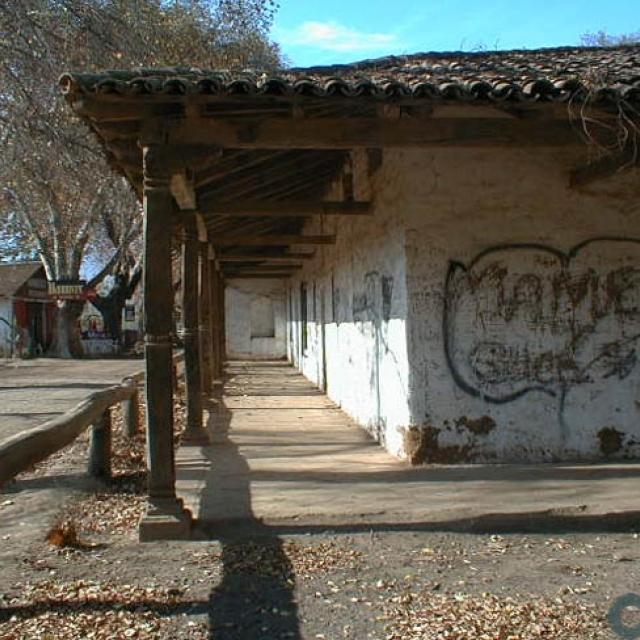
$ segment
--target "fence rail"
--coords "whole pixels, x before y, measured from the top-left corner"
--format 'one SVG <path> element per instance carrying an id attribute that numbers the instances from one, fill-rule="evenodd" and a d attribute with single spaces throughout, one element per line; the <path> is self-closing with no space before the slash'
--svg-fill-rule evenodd
<path id="1" fill-rule="evenodd" d="M 132 438 L 141 427 L 138 406 L 139 383 L 144 379 L 144 373 L 140 372 L 123 379 L 121 383 L 90 394 L 82 401 L 63 415 L 20 433 L 0 442 L 0 486 L 13 478 L 18 474 L 70 444 L 86 429 L 91 428 L 91 440 L 88 465 L 88 473 L 100 477 L 109 477 L 111 473 L 111 420 L 110 409 L 118 403 L 122 404 L 124 434 Z M 178 375 L 178 365 L 182 358 L 182 353 L 174 356 L 174 385 Z"/>

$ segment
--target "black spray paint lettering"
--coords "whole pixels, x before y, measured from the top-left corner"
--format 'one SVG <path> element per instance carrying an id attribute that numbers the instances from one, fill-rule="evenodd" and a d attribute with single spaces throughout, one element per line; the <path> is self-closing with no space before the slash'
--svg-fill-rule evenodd
<path id="1" fill-rule="evenodd" d="M 354 320 L 359 321 L 388 322 L 391 317 L 391 310 L 393 290 L 393 278 L 389 276 L 385 276 L 373 271 L 365 274 L 363 289 L 353 294 L 352 303 L 353 316 Z"/>
<path id="2" fill-rule="evenodd" d="M 640 337 L 640 240 L 623 238 L 597 238 L 583 243 L 566 254 L 551 247 L 534 244 L 505 245 L 485 250 L 468 264 L 451 263 L 446 281 L 443 326 L 447 362 L 457 384 L 468 393 L 494 403 L 506 403 L 536 389 L 553 396 L 563 396 L 571 387 L 609 378 L 622 380 L 631 375 L 637 364 L 637 344 Z"/>

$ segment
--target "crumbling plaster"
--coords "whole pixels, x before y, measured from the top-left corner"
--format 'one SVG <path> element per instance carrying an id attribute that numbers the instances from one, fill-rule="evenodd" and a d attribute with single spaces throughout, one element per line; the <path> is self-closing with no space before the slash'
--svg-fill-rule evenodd
<path id="1" fill-rule="evenodd" d="M 326 369 L 328 394 L 393 452 L 420 462 L 579 460 L 638 456 L 640 441 L 637 348 L 640 331 L 640 234 L 634 235 L 633 219 L 639 215 L 637 172 L 615 176 L 578 190 L 568 188 L 568 170 L 585 157 L 582 151 L 439 150 L 385 150 L 383 162 L 371 180 L 359 178 L 364 187 L 355 197 L 374 196 L 374 217 L 312 221 L 306 232 L 337 232 L 337 245 L 318 249 L 317 255 L 291 283 L 293 318 L 290 355 L 306 376 L 322 385 Z M 309 317 L 308 345 L 304 354 L 300 348 L 299 291 L 304 280 L 311 300 L 315 281 L 318 318 Z"/>

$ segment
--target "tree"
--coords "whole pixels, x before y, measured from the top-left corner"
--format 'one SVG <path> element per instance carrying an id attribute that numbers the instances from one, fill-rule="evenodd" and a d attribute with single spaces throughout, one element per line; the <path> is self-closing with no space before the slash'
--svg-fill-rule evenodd
<path id="1" fill-rule="evenodd" d="M 271 0 L 177 0 L 171 3 L 158 0 L 23 0 L 0 3 L 0 139 L 4 151 L 0 159 L 0 233 L 0 250 L 9 248 L 13 253 L 37 253 L 50 279 L 77 279 L 88 252 L 95 251 L 96 240 L 102 240 L 103 265 L 89 283 L 94 286 L 107 275 L 121 276 L 114 281 L 121 283 L 124 267 L 131 264 L 133 244 L 140 233 L 141 212 L 135 196 L 125 181 L 112 173 L 96 140 L 85 125 L 73 116 L 59 96 L 55 79 L 67 69 L 93 70 L 110 67 L 193 65 L 214 68 L 269 68 L 279 63 L 279 51 L 267 38 L 275 7 Z M 80 355 L 77 321 L 82 305 L 67 301 L 59 303 L 53 351 L 62 358 Z"/>
<path id="2" fill-rule="evenodd" d="M 614 35 L 608 34 L 606 30 L 601 30 L 594 33 L 587 32 L 580 37 L 581 43 L 583 46 L 592 47 L 602 47 L 640 44 L 640 30 L 631 33 L 619 35 Z"/>

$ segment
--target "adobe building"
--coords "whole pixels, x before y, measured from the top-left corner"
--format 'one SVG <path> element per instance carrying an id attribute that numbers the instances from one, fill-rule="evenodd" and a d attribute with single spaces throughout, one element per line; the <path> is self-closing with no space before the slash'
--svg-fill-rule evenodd
<path id="1" fill-rule="evenodd" d="M 640 364 L 640 264 L 638 140 L 640 97 L 640 47 L 404 55 L 350 65 L 281 71 L 276 74 L 230 74 L 187 69 L 159 69 L 64 75 L 60 82 L 68 102 L 98 135 L 113 165 L 135 186 L 146 205 L 145 276 L 151 495 L 158 514 L 172 502 L 172 479 L 162 468 L 171 459 L 169 398 L 171 336 L 170 239 L 183 246 L 188 371 L 194 388 L 195 352 L 202 354 L 203 379 L 219 377 L 223 358 L 286 357 L 395 455 L 417 462 L 501 462 L 637 458 L 640 454 Z"/>
<path id="2" fill-rule="evenodd" d="M 40 262 L 0 263 L 0 357 L 31 356 L 42 355 L 48 348 L 52 340 L 53 325 L 56 309 L 54 301 L 48 296 L 45 270 Z"/>

